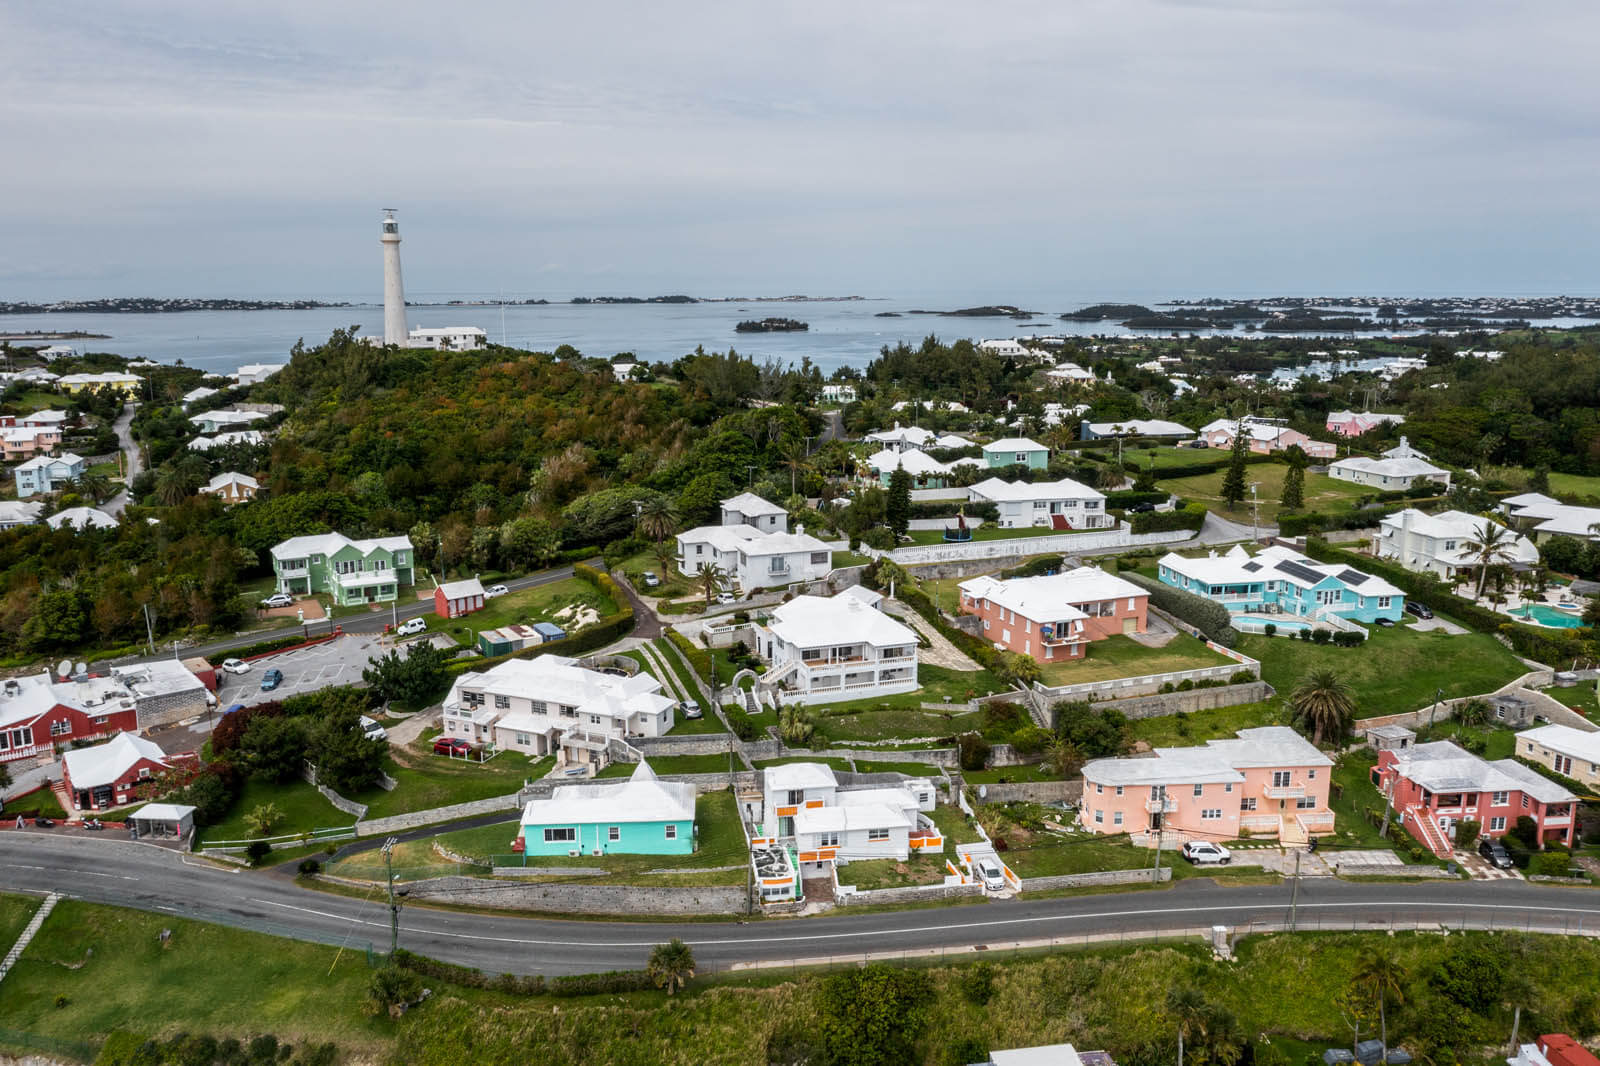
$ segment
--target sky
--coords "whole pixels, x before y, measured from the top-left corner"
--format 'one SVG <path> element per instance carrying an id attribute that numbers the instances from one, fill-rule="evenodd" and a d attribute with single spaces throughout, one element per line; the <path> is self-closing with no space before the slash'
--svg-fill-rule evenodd
<path id="1" fill-rule="evenodd" d="M 1594 196 L 1600 171 L 1600 66 L 1591 59 L 1600 13 L 1593 0 L 1053 0 L 1037 3 L 594 3 L 232 2 L 0 3 L 0 301 L 128 295 L 381 299 L 379 208 L 399 208 L 408 296 L 735 295 L 939 295 L 974 302 L 1164 295 L 1598 293 Z"/>

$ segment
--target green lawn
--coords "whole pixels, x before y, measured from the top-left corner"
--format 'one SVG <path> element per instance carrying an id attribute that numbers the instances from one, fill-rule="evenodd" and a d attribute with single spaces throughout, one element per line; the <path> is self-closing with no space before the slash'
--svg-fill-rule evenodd
<path id="1" fill-rule="evenodd" d="M 1481 728 L 1474 726 L 1466 726 L 1452 719 L 1437 722 L 1430 728 L 1425 728 L 1419 732 L 1417 739 L 1419 743 L 1440 740 L 1451 740 L 1464 745 L 1471 741 L 1482 740 L 1485 745 L 1480 757 L 1491 761 L 1511 758 L 1515 756 L 1516 732 L 1508 728 Z"/>
<path id="2" fill-rule="evenodd" d="M 1041 666 L 1041 677 L 1046 685 L 1064 685 L 1228 665 L 1234 661 L 1207 648 L 1203 642 L 1187 634 L 1180 634 L 1163 648 L 1149 648 L 1126 636 L 1119 635 L 1091 642 L 1084 659 Z"/>
<path id="3" fill-rule="evenodd" d="M 981 841 L 982 836 L 963 812 L 958 807 L 939 804 L 928 816 L 940 830 L 945 839 L 948 851 L 952 851 L 954 845 L 977 843 Z"/>
<path id="4" fill-rule="evenodd" d="M 939 767 L 933 765 L 913 762 L 873 761 L 866 761 L 858 759 L 856 763 L 856 772 L 867 773 L 899 773 L 914 777 L 923 777 L 938 780 L 942 778 Z"/>
<path id="5" fill-rule="evenodd" d="M 961 771 L 962 778 L 971 785 L 1000 783 L 1056 781 L 1062 779 L 1047 770 L 1041 763 L 1001 767 L 993 767 L 976 771 Z"/>
<path id="6" fill-rule="evenodd" d="M 37 811 L 39 816 L 54 818 L 60 820 L 66 818 L 66 813 L 52 791 L 48 789 L 39 789 L 22 796 L 14 797 L 0 807 L 0 818 L 9 813 L 14 817 L 18 811 Z"/>
<path id="7" fill-rule="evenodd" d="M 553 622 L 572 632 L 571 624 L 555 617 L 555 612 L 577 603 L 592 607 L 603 617 L 615 612 L 617 605 L 597 588 L 577 578 L 568 579 L 513 592 L 486 601 L 485 608 L 459 619 L 442 619 L 431 613 L 421 616 L 427 621 L 429 632 L 448 632 L 463 646 L 473 646 L 476 633 L 513 624 L 529 624 L 542 621 Z"/>
<path id="8" fill-rule="evenodd" d="M 837 873 L 841 885 L 852 885 L 862 891 L 924 885 L 942 884 L 947 872 L 944 852 L 934 854 L 914 853 L 904 863 L 895 859 L 855 860 L 839 867 Z"/>
<path id="9" fill-rule="evenodd" d="M 1230 457 L 1230 451 L 1205 448 L 1182 448 L 1174 446 L 1160 446 L 1155 448 L 1154 466 L 1158 473 L 1169 468 L 1211 463 L 1221 467 L 1226 466 Z M 1123 463 L 1143 470 L 1148 469 L 1152 461 L 1150 453 L 1152 448 L 1125 446 L 1123 450 Z M 1113 440 L 1108 447 L 1102 446 L 1101 450 L 1114 460 L 1117 452 L 1116 444 Z"/>
<path id="10" fill-rule="evenodd" d="M 1359 718 L 1415 710 L 1432 701 L 1439 688 L 1447 698 L 1487 693 L 1526 672 L 1526 666 L 1490 635 L 1477 633 L 1451 635 L 1436 631 L 1417 631 L 1409 627 L 1371 628 L 1369 639 L 1359 648 L 1342 648 L 1297 640 L 1244 635 L 1235 649 L 1262 662 L 1262 678 L 1272 684 L 1282 696 L 1287 696 L 1305 674 L 1317 669 L 1331 669 L 1353 690 Z"/>
<path id="11" fill-rule="evenodd" d="M 843 758 L 831 757 L 790 756 L 781 758 L 753 761 L 754 769 L 760 770 L 776 766 L 804 763 L 820 763 L 829 766 L 837 771 L 851 771 L 850 761 Z"/>
<path id="12" fill-rule="evenodd" d="M 1000 856 L 1020 878 L 1038 877 L 1109 870 L 1137 869 L 1152 866 L 1154 856 L 1148 849 L 1132 847 L 1126 836 L 1107 837 L 1084 835 L 1073 839 L 1040 843 L 1030 847 L 1007 850 Z"/>
<path id="13" fill-rule="evenodd" d="M 19 895 L 0 895 L 0 958 L 10 948 L 42 903 L 41 898 Z"/>
<path id="14" fill-rule="evenodd" d="M 1188 746 L 1201 744 L 1208 740 L 1233 737 L 1239 730 L 1263 725 L 1278 724 L 1283 700 L 1270 700 L 1263 702 L 1134 720 L 1130 724 L 1133 737 L 1154 746 Z"/>
<path id="15" fill-rule="evenodd" d="M 1552 494 L 1563 496 L 1571 496 L 1589 500 L 1600 499 L 1600 477 L 1551 472 L 1548 477 Z"/>
<path id="16" fill-rule="evenodd" d="M 672 553 L 676 546 L 669 541 L 667 561 L 665 565 L 652 549 L 629 557 L 618 564 L 616 568 L 622 571 L 640 594 L 651 597 L 676 598 L 689 595 L 695 587 L 691 580 L 678 573 L 672 561 Z M 641 576 L 647 571 L 653 572 L 662 583 L 654 588 L 647 588 Z"/>
<path id="17" fill-rule="evenodd" d="M 729 757 L 725 752 L 702 755 L 651 756 L 647 759 L 653 771 L 659 775 L 674 774 L 725 773 L 729 770 Z M 626 777 L 634 772 L 637 764 L 618 762 L 613 762 L 596 776 L 603 778 Z M 735 771 L 742 769 L 742 764 L 735 754 L 732 764 Z"/>
<path id="18" fill-rule="evenodd" d="M 815 709 L 824 716 L 854 713 L 858 711 L 920 710 L 922 703 L 964 703 L 974 697 L 1004 691 L 1009 687 L 987 670 L 959 671 L 929 664 L 919 664 L 918 672 L 919 690 L 901 694 L 815 705 Z"/>
<path id="19" fill-rule="evenodd" d="M 1004 528 L 987 523 L 972 531 L 971 540 L 976 542 L 1005 540 L 1031 537 L 1054 536 L 1070 537 L 1076 533 L 1097 532 L 1096 530 L 1055 530 L 1045 527 Z M 912 545 L 932 545 L 944 543 L 944 531 L 940 529 L 926 530 L 911 530 L 908 534 Z M 955 525 L 953 516 L 949 525 Z"/>
<path id="20" fill-rule="evenodd" d="M 1376 763 L 1376 754 L 1363 747 L 1348 753 L 1338 761 L 1333 770 L 1330 806 L 1335 816 L 1335 833 L 1332 839 L 1323 837 L 1325 843 L 1361 848 L 1391 848 L 1396 842 L 1413 843 L 1405 831 L 1397 827 L 1398 818 L 1391 823 L 1389 839 L 1384 839 L 1378 828 L 1365 817 L 1366 811 L 1375 811 L 1381 820 L 1385 799 L 1371 782 L 1370 771 Z"/>
<path id="21" fill-rule="evenodd" d="M 510 794 L 518 790 L 527 779 L 537 779 L 546 775 L 556 762 L 552 755 L 536 760 L 517 752 L 507 751 L 482 764 L 431 754 L 431 738 L 425 736 L 403 748 L 392 749 L 384 769 L 400 784 L 393 792 L 376 789 L 350 798 L 368 805 L 367 818 L 373 819 Z"/>
<path id="22" fill-rule="evenodd" d="M 1592 721 L 1600 722 L 1600 701 L 1597 701 L 1595 687 L 1590 684 L 1580 684 L 1574 687 L 1551 687 L 1539 690 L 1562 704 L 1586 716 Z"/>
<path id="23" fill-rule="evenodd" d="M 960 713 L 903 709 L 870 710 L 853 713 L 830 713 L 823 707 L 816 723 L 817 734 L 826 742 L 884 740 L 947 737 L 982 725 L 982 712 L 966 712 Z"/>
<path id="24" fill-rule="evenodd" d="M 1249 522 L 1252 513 L 1251 497 L 1247 490 L 1244 500 L 1234 509 L 1223 506 L 1221 491 L 1225 470 L 1220 469 L 1205 475 L 1158 481 L 1159 488 L 1185 498 L 1204 502 L 1211 510 L 1237 521 Z M 1374 494 L 1372 488 L 1332 478 L 1328 475 L 1308 472 L 1305 476 L 1303 495 L 1305 511 L 1335 512 L 1353 510 L 1356 498 Z M 1246 484 L 1256 483 L 1261 517 L 1265 522 L 1274 519 L 1279 512 L 1284 478 L 1289 468 L 1279 463 L 1259 463 L 1246 468 Z"/>
<path id="25" fill-rule="evenodd" d="M 352 826 L 356 818 L 337 809 L 310 784 L 298 779 L 285 784 L 277 784 L 253 778 L 247 781 L 225 820 L 199 830 L 200 840 L 205 843 L 251 839 L 257 835 L 246 826 L 246 817 L 257 805 L 275 804 L 282 816 L 268 835 L 275 836 L 309 832 L 315 829 Z"/>

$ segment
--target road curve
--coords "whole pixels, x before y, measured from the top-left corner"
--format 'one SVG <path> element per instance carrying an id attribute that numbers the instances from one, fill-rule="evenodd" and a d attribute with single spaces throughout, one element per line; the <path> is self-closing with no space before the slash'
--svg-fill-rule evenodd
<path id="1" fill-rule="evenodd" d="M 409 905 L 401 914 L 401 945 L 428 955 L 492 972 L 559 974 L 638 968 L 653 946 L 675 936 L 690 944 L 705 973 L 751 964 L 781 964 L 872 952 L 933 951 L 1026 941 L 1193 931 L 1211 926 L 1276 926 L 1288 918 L 1292 886 L 1234 886 L 1208 880 L 1184 880 L 1166 891 L 1148 891 L 861 914 L 839 913 L 806 919 L 706 922 L 581 921 L 458 912 Z M 380 899 L 363 900 L 308 889 L 283 877 L 223 869 L 160 847 L 68 830 L 50 833 L 0 831 L 0 890 L 40 893 L 55 890 L 86 900 L 167 913 L 320 942 L 386 947 L 389 917 Z M 1584 889 L 1501 881 L 1388 885 L 1321 878 L 1303 880 L 1296 910 L 1300 928 L 1337 927 L 1388 928 L 1390 923 L 1537 929 L 1600 936 L 1600 895 Z"/>

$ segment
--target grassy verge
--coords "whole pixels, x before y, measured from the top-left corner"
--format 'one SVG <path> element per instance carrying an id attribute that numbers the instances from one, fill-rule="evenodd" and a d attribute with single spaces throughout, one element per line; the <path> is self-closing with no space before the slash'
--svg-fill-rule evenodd
<path id="1" fill-rule="evenodd" d="M 944 856 L 940 853 L 936 855 L 913 855 L 904 862 L 893 859 L 863 860 L 853 861 L 839 868 L 838 877 L 842 885 L 852 885 L 862 891 L 925 885 L 942 884 L 947 872 Z"/>
<path id="2" fill-rule="evenodd" d="M 928 816 L 940 830 L 946 841 L 946 850 L 951 851 L 953 845 L 977 843 L 983 838 L 970 820 L 959 808 L 940 804 Z"/>
<path id="3" fill-rule="evenodd" d="M 247 815 L 259 805 L 274 804 L 282 817 L 267 835 L 274 836 L 308 832 L 314 829 L 349 826 L 354 824 L 356 818 L 337 809 L 309 783 L 299 780 L 280 785 L 252 778 L 243 787 L 227 818 L 221 822 L 201 829 L 199 835 L 202 842 L 247 840 L 257 836 L 246 823 Z"/>
<path id="4" fill-rule="evenodd" d="M 9 814 L 14 819 L 17 813 L 22 811 L 37 812 L 38 816 L 54 818 L 60 820 L 66 818 L 66 813 L 54 793 L 49 789 L 41 789 L 15 797 L 0 806 L 0 819 Z"/>
<path id="5" fill-rule="evenodd" d="M 905 739 L 948 737 L 963 731 L 980 728 L 982 724 L 981 712 L 962 713 L 918 710 L 906 708 L 845 711 L 821 706 L 815 729 L 824 741 L 833 742 L 848 740 L 869 742 Z"/>
<path id="6" fill-rule="evenodd" d="M 938 780 L 942 777 L 939 767 L 929 764 L 910 762 L 876 761 L 867 761 L 856 759 L 856 771 L 863 773 L 899 773 L 914 777 L 924 777 Z"/>
<path id="7" fill-rule="evenodd" d="M 803 763 L 820 763 L 829 766 L 837 771 L 850 771 L 850 763 L 847 759 L 832 757 L 820 757 L 793 756 L 773 759 L 754 761 L 753 766 L 758 770 L 776 766 Z"/>
<path id="8" fill-rule="evenodd" d="M 703 755 L 652 756 L 648 760 L 651 767 L 658 775 L 679 774 L 726 773 L 729 769 L 729 757 L 725 752 Z M 628 777 L 635 771 L 636 764 L 616 762 L 605 768 L 597 777 L 603 778 Z M 732 761 L 735 771 L 743 768 L 736 755 Z"/>
<path id="9" fill-rule="evenodd" d="M 1224 505 L 1221 486 L 1227 470 L 1220 468 L 1210 474 L 1158 481 L 1158 488 L 1192 500 L 1204 502 L 1208 508 L 1235 521 L 1249 522 L 1253 513 L 1249 492 L 1237 507 L 1229 508 Z M 1353 510 L 1358 497 L 1372 494 L 1372 488 L 1336 479 L 1324 474 L 1305 473 L 1302 510 L 1328 513 Z M 1259 513 L 1264 522 L 1274 519 L 1281 509 L 1280 502 L 1287 466 L 1277 463 L 1261 463 L 1248 466 L 1246 482 L 1258 484 Z"/>
<path id="10" fill-rule="evenodd" d="M 1270 700 L 1256 703 L 1195 711 L 1132 721 L 1130 725 L 1133 737 L 1155 746 L 1180 746 L 1197 745 L 1211 739 L 1232 737 L 1241 729 L 1278 723 L 1282 700 Z"/>

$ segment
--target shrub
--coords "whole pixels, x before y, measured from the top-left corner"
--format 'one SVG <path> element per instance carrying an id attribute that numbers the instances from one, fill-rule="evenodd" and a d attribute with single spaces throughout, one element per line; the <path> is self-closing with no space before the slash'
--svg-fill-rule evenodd
<path id="1" fill-rule="evenodd" d="M 1325 629 L 1315 629 L 1311 631 L 1313 642 L 1320 645 L 1325 645 L 1331 643 L 1333 638 L 1332 631 Z"/>
<path id="2" fill-rule="evenodd" d="M 1240 670 L 1232 674 L 1228 680 L 1228 684 L 1233 685 L 1247 684 L 1252 683 L 1258 680 L 1255 674 L 1248 670 Z"/>
<path id="3" fill-rule="evenodd" d="M 984 769 L 990 756 L 991 748 L 988 742 L 980 735 L 973 733 L 961 734 L 958 740 L 959 764 L 963 770 L 976 771 Z"/>
<path id="4" fill-rule="evenodd" d="M 387 1013 L 392 1017 L 397 1017 L 404 1007 L 419 998 L 422 988 L 421 980 L 415 972 L 396 966 L 387 966 L 372 973 L 367 992 L 367 1012 L 375 1015 Z"/>
<path id="5" fill-rule="evenodd" d="M 1195 500 L 1169 512 L 1145 512 L 1133 514 L 1129 520 L 1132 532 L 1136 534 L 1185 530 L 1197 531 L 1202 527 L 1207 511 L 1205 505 Z"/>
<path id="6" fill-rule="evenodd" d="M 244 851 L 252 866 L 257 866 L 271 854 L 272 848 L 270 844 L 261 840 L 256 840 L 250 842 Z"/>
<path id="7" fill-rule="evenodd" d="M 1359 647 L 1365 643 L 1365 639 L 1361 634 L 1347 631 L 1339 631 L 1333 635 L 1333 642 L 1336 646 L 1347 648 Z"/>
<path id="8" fill-rule="evenodd" d="M 1464 819 L 1455 825 L 1455 847 L 1460 850 L 1469 851 L 1473 848 L 1480 834 L 1481 826 L 1479 822 L 1471 819 Z"/>
<path id="9" fill-rule="evenodd" d="M 396 965 L 433 979 L 445 981 L 464 987 L 487 989 L 522 995 L 539 995 L 545 992 L 545 979 L 538 975 L 525 977 L 509 974 L 505 974 L 492 977 L 478 970 L 418 955 L 402 948 L 395 952 L 393 959 Z"/>
<path id="10" fill-rule="evenodd" d="M 971 1003 L 978 1006 L 984 1006 L 988 1004 L 994 993 L 995 971 L 993 964 L 982 962 L 969 968 L 959 981 L 963 996 Z M 981 1057 L 988 1056 L 986 1052 Z"/>
<path id="11" fill-rule="evenodd" d="M 1031 724 L 1016 730 L 1011 737 L 1011 743 L 1014 749 L 1018 754 L 1027 755 L 1037 754 L 1042 751 L 1051 739 L 1051 733 Z"/>
<path id="12" fill-rule="evenodd" d="M 712 672 L 712 663 L 709 651 L 695 646 L 685 635 L 674 628 L 668 628 L 666 637 L 684 657 L 702 680 L 709 680 Z"/>
<path id="13" fill-rule="evenodd" d="M 1152 605 L 1173 615 L 1193 626 L 1209 639 L 1225 647 L 1232 647 L 1237 643 L 1238 633 L 1231 627 L 1231 616 L 1224 606 L 1140 574 L 1131 572 L 1120 576 L 1149 591 L 1149 601 Z"/>
<path id="14" fill-rule="evenodd" d="M 312 876 L 321 872 L 322 866 L 321 862 L 312 856 L 302 860 L 298 865 L 298 873 L 303 876 Z"/>
<path id="15" fill-rule="evenodd" d="M 1277 626 L 1273 623 L 1266 623 L 1264 627 L 1264 635 L 1268 637 L 1274 637 L 1277 631 Z"/>

